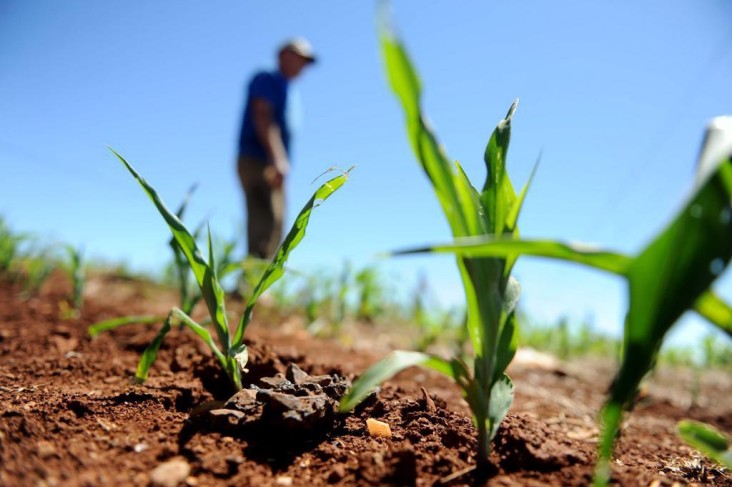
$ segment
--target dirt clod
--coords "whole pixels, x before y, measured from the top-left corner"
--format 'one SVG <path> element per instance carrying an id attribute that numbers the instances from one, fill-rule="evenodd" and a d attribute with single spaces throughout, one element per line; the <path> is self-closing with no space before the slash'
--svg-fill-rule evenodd
<path id="1" fill-rule="evenodd" d="M 182 484 L 188 476 L 191 470 L 190 465 L 184 459 L 176 458 L 158 465 L 150 474 L 150 482 L 153 487 L 176 487 Z"/>

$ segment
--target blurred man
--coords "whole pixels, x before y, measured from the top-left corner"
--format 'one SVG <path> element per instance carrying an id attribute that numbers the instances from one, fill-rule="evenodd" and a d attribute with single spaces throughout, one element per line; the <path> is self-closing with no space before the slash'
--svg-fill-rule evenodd
<path id="1" fill-rule="evenodd" d="M 277 71 L 256 73 L 249 83 L 247 100 L 242 123 L 239 142 L 238 173 L 245 196 L 247 211 L 248 252 L 251 256 L 268 259 L 273 257 L 282 239 L 283 233 L 285 199 L 284 192 L 284 180 L 290 169 L 290 149 L 292 125 L 288 119 L 288 95 L 290 82 L 299 76 L 305 67 L 315 62 L 316 58 L 308 41 L 302 38 L 295 38 L 282 45 L 278 52 L 278 67 Z"/>

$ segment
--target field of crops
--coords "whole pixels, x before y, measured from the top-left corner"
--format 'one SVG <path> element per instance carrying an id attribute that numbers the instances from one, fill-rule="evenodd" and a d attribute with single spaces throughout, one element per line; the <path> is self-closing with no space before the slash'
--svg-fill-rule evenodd
<path id="1" fill-rule="evenodd" d="M 145 385 L 132 383 L 139 356 L 156 333 L 155 327 L 129 326 L 90 339 L 86 326 L 101 320 L 129 314 L 164 313 L 179 300 L 174 289 L 116 275 L 93 275 L 87 280 L 82 318 L 66 317 L 62 314 L 73 288 L 66 274 L 54 273 L 34 296 L 23 299 L 23 287 L 3 282 L 0 294 L 0 461 L 0 484 L 10 485 L 433 485 L 474 465 L 476 437 L 469 410 L 457 387 L 439 374 L 414 368 L 397 376 L 356 410 L 299 436 L 292 429 L 280 434 L 230 426 L 209 419 L 197 409 L 211 401 L 227 399 L 229 387 L 210 351 L 188 329 L 171 331 Z M 614 360 L 588 357 L 561 361 L 550 356 L 521 351 L 508 370 L 516 386 L 516 398 L 494 441 L 488 485 L 585 485 L 592 480 L 599 431 L 595 420 L 614 371 Z M 715 368 L 696 374 L 691 369 L 663 366 L 648 380 L 625 426 L 613 462 L 613 480 L 623 485 L 732 484 L 732 477 L 677 437 L 676 423 L 688 417 L 730 431 L 732 406 L 728 398 L 732 382 L 728 369 Z M 343 332 L 354 339 L 349 346 L 343 339 L 315 338 L 307 331 L 305 316 L 282 314 L 266 306 L 255 318 L 246 341 L 250 349 L 249 382 L 262 385 L 262 378 L 284 373 L 292 362 L 311 375 L 333 374 L 353 378 L 405 339 L 387 323 L 343 324 Z M 371 437 L 365 420 L 374 419 L 390 424 L 392 438 Z M 474 485 L 472 474 L 465 474 L 442 485 Z M 232 310 L 243 310 L 242 302 L 233 301 Z"/>
<path id="2" fill-rule="evenodd" d="M 422 85 L 415 65 L 384 13 L 379 22 L 379 41 L 387 78 L 403 113 L 407 136 L 427 191 L 433 191 L 454 239 L 448 242 L 393 251 L 389 258 L 418 253 L 446 253 L 454 257 L 464 292 L 464 308 L 437 310 L 427 300 L 428 278 L 415 289 L 410 303 L 392 300 L 376 268 L 353 269 L 347 264 L 331 275 L 306 276 L 288 268 L 288 259 L 305 237 L 311 219 L 337 200 L 357 171 L 330 170 L 301 209 L 272 260 L 235 257 L 236 242 L 220 242 L 203 221 L 194 226 L 185 217 L 195 187 L 176 209 L 121 153 L 111 152 L 169 229 L 168 265 L 163 277 L 147 278 L 86 261 L 81 248 L 43 244 L 42 238 L 21 234 L 0 219 L 0 485 L 6 485 L 590 485 L 732 485 L 732 400 L 732 307 L 711 287 L 732 260 L 732 117 L 717 117 L 708 124 L 691 193 L 668 223 L 635 255 L 552 239 L 523 239 L 519 231 L 520 212 L 536 171 L 518 188 L 509 176 L 508 154 L 514 117 L 520 116 L 518 99 L 511 103 L 484 148 L 485 178 L 477 184 L 446 153 L 422 108 Z M 517 259 L 527 255 L 586 266 L 620 277 L 627 286 L 627 310 L 621 339 L 606 338 L 587 324 L 534 324 L 521 310 L 521 285 L 512 272 Z M 696 313 L 713 330 L 698 351 L 664 349 L 668 332 L 685 313 Z"/>

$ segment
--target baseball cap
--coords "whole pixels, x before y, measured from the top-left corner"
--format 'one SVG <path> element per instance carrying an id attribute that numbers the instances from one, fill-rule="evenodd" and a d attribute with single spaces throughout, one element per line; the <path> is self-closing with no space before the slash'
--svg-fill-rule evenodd
<path id="1" fill-rule="evenodd" d="M 295 37 L 285 42 L 280 48 L 278 52 L 281 53 L 286 51 L 290 51 L 306 59 L 311 63 L 316 62 L 316 57 L 312 47 L 308 40 L 303 37 Z"/>

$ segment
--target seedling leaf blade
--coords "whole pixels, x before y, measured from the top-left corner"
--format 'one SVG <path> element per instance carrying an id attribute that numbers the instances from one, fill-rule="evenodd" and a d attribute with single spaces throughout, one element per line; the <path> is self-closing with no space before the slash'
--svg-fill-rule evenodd
<path id="1" fill-rule="evenodd" d="M 697 301 L 694 307 L 697 312 L 703 317 L 723 331 L 732 338 L 732 307 L 711 291 L 706 291 Z"/>
<path id="2" fill-rule="evenodd" d="M 490 396 L 490 404 L 488 413 L 489 423 L 489 428 L 488 433 L 491 440 L 494 438 L 499 428 L 500 424 L 507 414 L 514 399 L 514 387 L 510 378 L 505 374 L 501 374 L 501 377 L 493 383 Z"/>
<path id="3" fill-rule="evenodd" d="M 431 246 L 393 251 L 392 255 L 401 255 L 430 252 L 443 253 L 452 253 L 465 257 L 498 257 L 509 258 L 522 255 L 550 258 L 578 263 L 620 275 L 624 275 L 632 261 L 630 257 L 614 252 L 597 249 L 589 246 L 548 240 L 528 240 L 501 238 L 490 236 L 477 236 L 460 238 L 451 243 L 437 244 Z"/>
<path id="4" fill-rule="evenodd" d="M 706 456 L 716 462 L 728 468 L 732 468 L 732 451 L 729 440 L 720 432 L 711 426 L 691 420 L 682 420 L 677 427 L 679 436 L 688 444 L 698 450 Z"/>
<path id="5" fill-rule="evenodd" d="M 172 327 L 176 325 L 181 324 L 188 327 L 209 346 L 216 357 L 224 368 L 228 372 L 231 366 L 219 349 L 208 330 L 191 319 L 188 315 L 178 308 L 174 307 L 169 314 L 161 328 L 143 353 L 138 364 L 135 377 L 138 382 L 143 382 L 147 379 L 150 368 L 156 359 L 159 350 L 165 337 Z"/>
<path id="6" fill-rule="evenodd" d="M 110 149 L 124 165 L 142 187 L 168 225 L 174 237 L 187 259 L 190 265 L 213 320 L 218 337 L 222 346 L 228 348 L 230 344 L 228 324 L 223 300 L 218 299 L 224 295 L 218 282 L 212 279 L 213 274 L 198 248 L 195 239 L 177 216 L 169 210 L 157 192 L 122 156 L 112 149 Z"/>
<path id="7" fill-rule="evenodd" d="M 666 332 L 686 310 L 691 308 L 727 266 L 732 256 L 732 157 L 721 161 L 704 183 L 700 185 L 682 210 L 663 232 L 634 259 L 628 269 L 630 303 L 625 328 L 623 361 L 615 378 L 603 416 L 606 433 L 601 436 L 598 484 L 605 483 L 608 463 L 621 417 L 613 411 L 630 403 L 644 375 L 651 369 Z"/>
<path id="8" fill-rule="evenodd" d="M 281 277 L 284 273 L 284 266 L 290 254 L 298 245 L 305 235 L 308 223 L 313 209 L 327 199 L 347 181 L 350 169 L 342 174 L 331 179 L 320 186 L 302 209 L 289 232 L 280 246 L 275 257 L 266 269 L 250 297 L 245 311 L 240 321 L 235 334 L 232 346 L 235 348 L 241 345 L 245 330 L 249 323 L 257 298 Z"/>
<path id="9" fill-rule="evenodd" d="M 387 380 L 406 368 L 418 365 L 422 365 L 437 371 L 457 381 L 458 379 L 454 368 L 455 364 L 440 357 L 422 352 L 402 351 L 394 351 L 371 367 L 355 381 L 351 389 L 342 399 L 339 408 L 340 412 L 346 412 L 352 409 L 372 392 L 378 385 Z"/>
<path id="10" fill-rule="evenodd" d="M 161 321 L 165 319 L 165 316 L 143 315 L 131 316 L 119 317 L 99 322 L 89 326 L 87 330 L 90 336 L 94 337 L 105 331 L 112 330 L 125 325 L 134 324 L 153 324 Z"/>
<path id="11" fill-rule="evenodd" d="M 409 139 L 413 150 L 422 168 L 433 185 L 435 192 L 452 230 L 460 235 L 466 234 L 466 226 L 459 209 L 459 199 L 453 178 L 453 169 L 438 140 L 421 111 L 421 87 L 418 76 L 403 45 L 395 35 L 391 32 L 383 19 L 379 35 L 383 58 L 390 85 L 400 102 L 404 111 Z"/>
<path id="12" fill-rule="evenodd" d="M 487 170 L 486 180 L 480 197 L 482 202 L 483 208 L 487 210 L 487 215 L 489 223 L 489 232 L 500 236 L 507 230 L 512 233 L 513 229 L 507 229 L 507 216 L 516 199 L 516 194 L 506 172 L 506 158 L 510 140 L 511 122 L 514 113 L 518 105 L 518 99 L 512 103 L 505 118 L 499 122 L 490 138 L 485 150 L 484 159 Z"/>
<path id="13" fill-rule="evenodd" d="M 137 367 L 135 375 L 136 382 L 142 383 L 148 378 L 149 370 L 153 364 L 157 357 L 157 354 L 167 333 L 171 330 L 171 316 L 169 315 L 164 322 L 163 325 L 152 341 L 146 348 L 142 354 Z"/>

